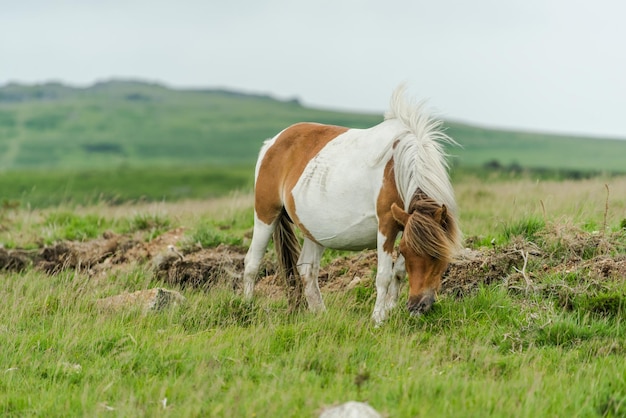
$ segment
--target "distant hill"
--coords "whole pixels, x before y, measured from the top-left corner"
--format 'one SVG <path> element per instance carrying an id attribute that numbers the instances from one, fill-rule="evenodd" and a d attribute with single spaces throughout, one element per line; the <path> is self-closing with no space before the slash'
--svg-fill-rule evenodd
<path id="1" fill-rule="evenodd" d="M 340 112 L 305 107 L 297 99 L 279 100 L 269 95 L 253 94 L 217 89 L 192 90 L 172 89 L 162 85 L 138 81 L 112 80 L 84 88 L 72 87 L 57 83 L 34 85 L 11 84 L 0 87 L 0 170 L 47 169 L 108 169 L 118 166 L 144 167 L 159 165 L 214 165 L 253 164 L 263 140 L 291 124 L 302 120 L 364 128 L 380 122 L 383 115 Z M 489 164 L 494 166 L 607 171 L 625 172 L 626 141 L 605 140 L 487 129 L 450 121 L 446 123 L 448 133 L 464 147 L 449 149 L 455 165 L 474 167 Z"/>

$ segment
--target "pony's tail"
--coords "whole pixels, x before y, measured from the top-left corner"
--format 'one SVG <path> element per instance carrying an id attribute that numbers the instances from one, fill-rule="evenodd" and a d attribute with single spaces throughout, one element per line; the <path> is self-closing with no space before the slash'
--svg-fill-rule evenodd
<path id="1" fill-rule="evenodd" d="M 274 243 L 279 265 L 279 273 L 285 284 L 289 305 L 289 310 L 292 312 L 300 309 L 303 305 L 303 285 L 297 267 L 297 263 L 300 253 L 300 245 L 295 233 L 292 224 L 283 208 L 283 212 L 279 215 L 278 222 L 273 234 Z"/>

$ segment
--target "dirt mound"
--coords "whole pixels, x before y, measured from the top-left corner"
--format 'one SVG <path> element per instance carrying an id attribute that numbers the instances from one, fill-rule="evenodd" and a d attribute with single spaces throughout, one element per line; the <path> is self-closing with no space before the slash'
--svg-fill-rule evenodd
<path id="1" fill-rule="evenodd" d="M 106 232 L 99 238 L 87 241 L 63 241 L 51 246 L 47 246 L 39 250 L 24 250 L 20 249 L 8 250 L 0 248 L 0 270 L 13 271 L 21 271 L 30 266 L 49 274 L 53 274 L 70 269 L 94 274 L 104 270 L 109 270 L 115 265 L 123 265 L 136 262 L 143 262 L 153 258 L 171 243 L 176 243 L 182 236 L 182 229 L 179 228 L 168 232 L 149 242 L 145 242 L 137 235 L 122 235 L 111 232 Z"/>
<path id="2" fill-rule="evenodd" d="M 529 258 L 541 256 L 541 251 L 533 244 L 519 239 L 506 246 L 497 248 L 465 249 L 457 260 L 450 265 L 442 280 L 442 292 L 458 296 L 466 295 L 482 284 L 490 284 L 496 282 L 501 282 L 513 274 L 526 274 L 525 269 Z"/>
<path id="3" fill-rule="evenodd" d="M 364 251 L 350 256 L 346 256 L 337 258 L 327 265 L 320 268 L 319 283 L 321 291 L 344 291 L 368 280 L 372 280 L 371 277 L 376 266 L 377 256 L 375 251 Z M 276 266 L 275 262 L 266 256 L 260 269 L 260 277 L 254 290 L 268 297 L 273 298 L 279 298 L 285 295 L 281 280 L 276 274 Z M 239 287 L 239 280 L 236 287 Z"/>
<path id="4" fill-rule="evenodd" d="M 88 270 L 108 259 L 113 263 L 119 264 L 127 261 L 126 253 L 132 248 L 140 244 L 140 242 L 130 237 L 118 235 L 111 233 L 105 233 L 102 237 L 94 240 L 82 242 L 62 242 L 53 246 L 44 248 L 40 253 L 36 263 L 36 267 L 49 273 L 56 273 L 65 269 Z"/>
<path id="5" fill-rule="evenodd" d="M 610 278 L 615 279 L 622 278 L 622 279 L 626 278 L 626 254 L 614 258 L 606 256 L 599 256 L 582 265 L 583 268 L 587 269 L 592 276 L 598 279 L 606 279 Z"/>
<path id="6" fill-rule="evenodd" d="M 169 255 L 163 254 L 153 260 L 153 270 L 156 277 L 171 285 L 200 288 L 206 289 L 218 283 L 226 283 L 235 288 L 239 283 L 244 263 L 245 249 L 225 245 L 221 245 L 215 248 L 203 249 L 185 256 L 181 254 Z M 171 246 L 169 251 L 173 252 Z"/>
<path id="7" fill-rule="evenodd" d="M 177 227 L 146 243 L 139 234 L 121 235 L 108 232 L 96 239 L 83 242 L 66 241 L 37 250 L 7 249 L 0 248 L 0 271 L 22 271 L 31 267 L 52 274 L 69 269 L 106 278 L 116 269 L 127 269 L 137 265 L 146 265 L 155 277 L 171 286 L 200 288 L 206 290 L 219 283 L 226 284 L 236 290 L 240 289 L 246 248 L 224 245 L 206 249 L 191 247 L 183 255 L 177 248 L 182 242 L 184 230 Z M 626 278 L 626 231 L 607 235 L 584 232 L 576 228 L 550 225 L 538 235 L 535 244 L 521 238 L 513 239 L 508 245 L 489 248 L 466 249 L 455 263 L 450 265 L 442 281 L 442 292 L 457 296 L 464 296 L 482 284 L 505 282 L 512 286 L 521 283 L 528 288 L 539 274 L 575 274 L 596 280 Z M 377 259 L 375 251 L 366 251 L 334 259 L 320 270 L 320 286 L 323 291 L 343 291 L 365 282 L 372 283 Z M 257 290 L 265 295 L 280 297 L 284 295 L 280 281 L 276 277 L 276 263 L 270 255 L 266 255 L 261 268 Z"/>
<path id="8" fill-rule="evenodd" d="M 3 248 L 0 248 L 0 271 L 13 271 L 20 272 L 24 270 L 32 264 L 33 252 L 24 250 L 7 250 Z"/>
<path id="9" fill-rule="evenodd" d="M 319 279 L 320 287 L 325 290 L 334 291 L 344 290 L 370 278 L 372 275 L 377 263 L 377 256 L 375 251 L 366 251 L 351 256 L 338 258 L 334 260 L 329 264 L 321 269 Z"/>

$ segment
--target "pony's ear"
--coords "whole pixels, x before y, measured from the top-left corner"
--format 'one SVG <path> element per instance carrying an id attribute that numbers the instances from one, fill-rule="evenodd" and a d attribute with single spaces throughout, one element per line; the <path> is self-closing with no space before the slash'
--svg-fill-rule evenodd
<path id="1" fill-rule="evenodd" d="M 407 223 L 410 215 L 396 204 L 397 203 L 393 203 L 391 207 L 391 211 L 394 218 L 398 223 L 404 227 Z"/>
<path id="2" fill-rule="evenodd" d="M 442 226 L 444 226 L 446 222 L 447 216 L 447 207 L 443 204 L 439 210 L 438 208 L 434 215 L 434 219 L 436 222 Z"/>

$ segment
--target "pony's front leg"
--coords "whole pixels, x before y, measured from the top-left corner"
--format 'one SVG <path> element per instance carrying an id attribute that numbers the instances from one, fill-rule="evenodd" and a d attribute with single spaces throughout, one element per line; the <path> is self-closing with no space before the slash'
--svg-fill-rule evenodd
<path id="1" fill-rule="evenodd" d="M 251 243 L 248 251 L 245 257 L 244 262 L 243 295 L 246 300 L 252 300 L 256 277 L 262 259 L 270 239 L 275 228 L 275 222 L 269 225 L 264 223 L 258 219 L 255 212 L 253 235 Z"/>
<path id="2" fill-rule="evenodd" d="M 320 312 L 326 310 L 319 287 L 318 279 L 321 257 L 325 249 L 323 246 L 305 237 L 303 243 L 303 247 L 298 262 L 298 271 L 304 283 L 304 293 L 310 310 L 314 312 Z"/>
<path id="3" fill-rule="evenodd" d="M 393 269 L 392 278 L 389 285 L 386 303 L 386 309 L 389 310 L 393 309 L 397 304 L 399 296 L 399 292 L 403 281 L 406 275 L 406 270 L 404 257 L 400 254 L 393 265 Z"/>
<path id="4" fill-rule="evenodd" d="M 393 261 L 392 254 L 388 252 L 384 249 L 385 237 L 379 234 L 377 254 L 378 254 L 377 272 L 376 279 L 376 285 L 377 295 L 374 310 L 372 317 L 376 325 L 380 325 L 386 319 L 388 311 L 390 308 L 387 302 L 389 295 L 390 286 L 393 274 Z"/>

